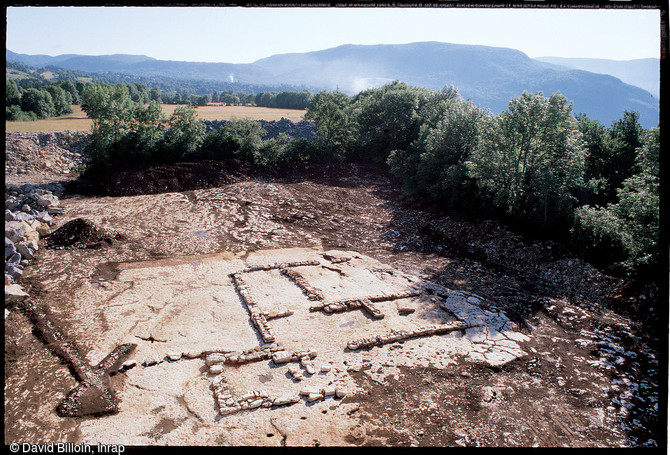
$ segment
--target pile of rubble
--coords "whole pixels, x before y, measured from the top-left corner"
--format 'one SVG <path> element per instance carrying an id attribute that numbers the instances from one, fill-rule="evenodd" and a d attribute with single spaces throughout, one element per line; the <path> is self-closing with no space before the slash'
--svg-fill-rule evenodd
<path id="1" fill-rule="evenodd" d="M 5 150 L 6 150 L 5 175 L 40 174 L 68 174 L 74 169 L 83 165 L 85 160 L 83 153 L 89 137 L 90 131 L 57 131 L 53 132 L 6 132 Z"/>
<path id="2" fill-rule="evenodd" d="M 503 270 L 508 274 L 514 274 L 530 288 L 545 293 L 557 290 L 576 301 L 588 301 L 601 303 L 621 284 L 621 280 L 604 274 L 588 263 L 577 258 L 571 257 L 571 253 L 559 244 L 551 241 L 527 242 L 518 234 L 508 231 L 500 223 L 493 221 L 483 221 L 475 224 L 470 222 L 458 221 L 446 216 L 431 221 L 425 224 L 422 229 L 435 244 L 439 251 L 445 250 L 455 255 L 472 259 L 494 269 Z"/>
<path id="3" fill-rule="evenodd" d="M 21 186 L 6 183 L 5 194 L 5 275 L 6 297 L 10 297 L 7 293 L 7 287 L 16 283 L 22 275 L 25 267 L 34 259 L 39 248 L 38 240 L 50 234 L 53 221 L 53 216 L 62 214 L 59 197 L 63 192 L 63 186 L 57 182 L 44 185 L 37 185 L 25 184 Z M 20 288 L 13 286 L 11 290 L 18 292 Z"/>

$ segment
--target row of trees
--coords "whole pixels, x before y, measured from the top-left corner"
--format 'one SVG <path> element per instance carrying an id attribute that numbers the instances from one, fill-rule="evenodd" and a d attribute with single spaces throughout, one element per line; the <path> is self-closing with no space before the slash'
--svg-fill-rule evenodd
<path id="1" fill-rule="evenodd" d="M 377 89 L 367 90 L 352 98 L 340 93 L 322 92 L 314 96 L 306 117 L 317 122 L 318 139 L 316 145 L 324 155 L 339 160 L 368 160 L 387 163 L 391 172 L 404 180 L 404 191 L 431 199 L 445 208 L 503 220 L 518 230 L 570 242 L 590 260 L 613 271 L 629 274 L 651 272 L 658 263 L 659 209 L 659 129 L 655 128 L 646 131 L 639 125 L 637 112 L 627 112 L 609 127 L 582 114 L 573 116 L 571 103 L 559 92 L 546 97 L 541 93 L 525 93 L 511 100 L 506 111 L 492 115 L 460 97 L 454 88 L 431 91 L 396 82 Z"/>
<path id="2" fill-rule="evenodd" d="M 305 109 L 309 106 L 312 95 L 309 91 L 304 90 L 302 91 L 287 91 L 275 92 L 263 91 L 256 94 L 254 101 L 257 106 L 290 109 Z"/>
<path id="3" fill-rule="evenodd" d="M 75 84 L 69 81 L 61 81 L 40 87 L 20 88 L 14 80 L 6 79 L 6 120 L 31 120 L 42 119 L 72 113 L 71 104 L 79 104 L 79 93 Z"/>
<path id="4" fill-rule="evenodd" d="M 17 120 L 21 121 L 42 119 L 72 113 L 71 104 L 80 104 L 81 95 L 90 82 L 73 82 L 69 80 L 60 80 L 50 83 L 45 80 L 36 78 L 14 79 L 7 78 L 6 83 L 6 120 Z M 210 94 L 198 95 L 191 93 L 171 91 L 163 92 L 157 87 L 150 88 L 142 83 L 133 82 L 126 84 L 131 101 L 138 104 L 147 104 L 152 101 L 168 104 L 181 104 L 193 106 L 204 106 L 212 102 L 230 105 L 247 104 L 255 104 L 259 106 L 293 109 L 306 109 L 312 95 L 309 91 L 288 91 L 274 92 L 262 91 L 255 95 L 250 93 L 228 91 L 221 93 L 215 91 Z"/>
<path id="5" fill-rule="evenodd" d="M 82 95 L 82 108 L 93 121 L 92 134 L 87 146 L 88 164 L 85 173 L 90 175 L 129 165 L 149 163 L 171 163 L 181 161 L 211 159 L 239 159 L 261 165 L 269 165 L 310 160 L 308 143 L 306 139 L 292 141 L 285 135 L 263 141 L 265 131 L 258 122 L 247 120 L 233 121 L 217 129 L 207 131 L 204 122 L 198 119 L 195 110 L 190 106 L 180 106 L 167 118 L 156 100 L 152 100 L 147 104 L 135 103 L 126 84 L 92 84 L 87 86 Z"/>
<path id="6" fill-rule="evenodd" d="M 561 94 L 524 93 L 510 101 L 508 108 L 496 116 L 461 98 L 453 87 L 434 91 L 397 82 L 350 97 L 338 92 L 322 92 L 312 95 L 305 119 L 314 121 L 318 132 L 314 141 L 281 137 L 264 141 L 262 128 L 257 122 L 239 121 L 209 132 L 188 107 L 180 108 L 167 120 L 155 101 L 145 105 L 132 102 L 127 86 L 90 85 L 82 96 L 94 124 L 91 169 L 104 170 L 128 163 L 237 158 L 264 165 L 303 162 L 367 161 L 387 164 L 391 173 L 402 178 L 406 193 L 422 195 L 448 209 L 501 219 L 517 228 L 540 235 L 570 241 L 592 261 L 623 273 L 640 273 L 652 269 L 660 258 L 656 249 L 659 232 L 658 183 L 659 128 L 646 131 L 639 126 L 637 113 L 627 112 L 609 127 L 572 112 L 572 104 Z"/>

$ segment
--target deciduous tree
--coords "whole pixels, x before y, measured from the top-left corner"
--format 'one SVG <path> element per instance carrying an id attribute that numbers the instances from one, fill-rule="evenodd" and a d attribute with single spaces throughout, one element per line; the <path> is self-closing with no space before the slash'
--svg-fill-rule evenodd
<path id="1" fill-rule="evenodd" d="M 583 184 L 584 157 L 585 153 L 584 144 L 575 119 L 571 114 L 572 106 L 562 94 L 556 93 L 547 98 L 540 93 L 533 94 L 525 92 L 520 96 L 510 101 L 508 109 L 496 116 L 488 118 L 483 127 L 481 145 L 473 155 L 469 167 L 469 175 L 475 178 L 485 197 L 511 219 L 524 223 L 530 222 L 537 226 L 548 228 L 553 224 L 570 219 L 576 202 L 573 192 Z"/>

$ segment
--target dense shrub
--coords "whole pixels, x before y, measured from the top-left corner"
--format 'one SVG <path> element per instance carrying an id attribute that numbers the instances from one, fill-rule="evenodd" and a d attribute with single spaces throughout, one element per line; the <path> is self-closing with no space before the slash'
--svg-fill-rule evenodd
<path id="1" fill-rule="evenodd" d="M 658 247 L 659 233 L 659 165 L 660 135 L 658 127 L 645 133 L 643 145 L 638 149 L 636 157 L 636 167 L 639 172 L 623 181 L 622 187 L 617 189 L 617 201 L 604 207 L 583 206 L 576 210 L 573 242 L 578 246 L 586 249 L 586 255 L 592 262 L 618 272 L 629 274 L 653 273 L 659 264 L 660 254 Z"/>
<path id="2" fill-rule="evenodd" d="M 26 112 L 21 110 L 21 106 L 18 105 L 6 106 L 6 120 L 11 121 L 33 121 L 38 119 L 37 115 L 33 112 Z"/>
<path id="3" fill-rule="evenodd" d="M 53 100 L 51 94 L 45 90 L 33 88 L 29 88 L 24 91 L 21 97 L 21 109 L 27 112 L 29 111 L 34 113 L 38 118 L 42 119 L 51 117 L 55 115 L 55 109 Z"/>
<path id="4" fill-rule="evenodd" d="M 393 174 L 403 177 L 406 192 L 420 194 L 453 209 L 466 210 L 472 208 L 476 191 L 473 180 L 467 175 L 467 169 L 465 164 L 477 147 L 479 140 L 479 129 L 484 113 L 470 102 L 455 96 L 445 97 L 438 91 L 433 98 L 425 101 L 426 108 L 420 111 L 426 118 L 419 130 L 417 139 L 410 144 L 407 150 L 394 150 L 390 152 L 387 161 Z"/>

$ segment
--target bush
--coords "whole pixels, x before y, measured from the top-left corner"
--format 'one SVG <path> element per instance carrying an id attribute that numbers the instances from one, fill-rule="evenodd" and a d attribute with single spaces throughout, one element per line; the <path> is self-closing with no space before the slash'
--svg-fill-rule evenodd
<path id="1" fill-rule="evenodd" d="M 56 113 L 52 97 L 48 91 L 34 88 L 28 88 L 23 93 L 21 97 L 21 109 L 24 111 L 34 112 L 38 118 L 42 119 L 52 117 Z"/>
<path id="2" fill-rule="evenodd" d="M 28 112 L 22 111 L 20 105 L 14 105 L 6 107 L 6 119 L 10 121 L 34 121 L 38 119 L 37 115 L 33 112 Z"/>
<path id="3" fill-rule="evenodd" d="M 659 166 L 660 136 L 658 127 L 645 133 L 643 146 L 638 149 L 636 163 L 639 172 L 625 180 L 622 187 L 617 190 L 617 202 L 609 204 L 605 207 L 596 207 L 586 206 L 578 208 L 575 213 L 575 224 L 573 228 L 573 242 L 584 249 L 589 260 L 612 271 L 629 275 L 639 275 L 653 272 L 658 269 L 660 254 L 658 250 L 660 230 L 659 207 Z"/>
<path id="4" fill-rule="evenodd" d="M 153 155 L 154 162 L 165 163 L 170 163 L 184 160 L 199 159 L 200 148 L 204 140 L 206 127 L 203 121 L 198 119 L 194 108 L 187 106 L 179 106 L 172 114 L 167 122 L 168 128 L 156 146 L 156 150 Z"/>
<path id="5" fill-rule="evenodd" d="M 476 191 L 474 181 L 468 175 L 465 163 L 478 145 L 480 123 L 483 117 L 483 112 L 471 103 L 456 97 L 439 99 L 430 110 L 425 111 L 429 116 L 420 127 L 418 137 L 406 150 L 394 150 L 390 153 L 387 161 L 392 173 L 403 178 L 405 191 L 411 194 L 416 192 L 451 209 L 472 209 Z"/>

